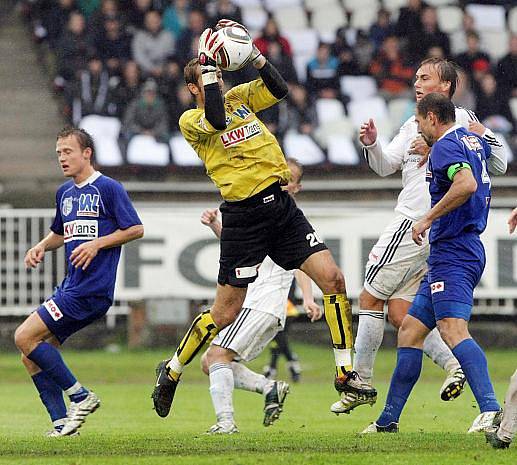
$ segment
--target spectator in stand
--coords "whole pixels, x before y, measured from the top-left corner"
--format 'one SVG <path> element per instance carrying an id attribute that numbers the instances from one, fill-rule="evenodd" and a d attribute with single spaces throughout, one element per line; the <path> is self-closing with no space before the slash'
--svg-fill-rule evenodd
<path id="1" fill-rule="evenodd" d="M 116 87 L 114 92 L 115 94 L 115 99 L 117 106 L 117 117 L 122 118 L 129 103 L 139 96 L 141 80 L 140 71 L 135 61 L 127 61 L 122 68 L 121 78 Z"/>
<path id="2" fill-rule="evenodd" d="M 315 129 L 318 123 L 316 109 L 313 101 L 307 93 L 307 91 L 302 85 L 296 85 L 291 88 L 288 96 L 287 119 L 289 129 L 293 129 L 303 134 L 311 135 Z"/>
<path id="3" fill-rule="evenodd" d="M 374 58 L 370 66 L 369 72 L 377 81 L 380 93 L 387 99 L 402 97 L 411 97 L 413 92 L 411 84 L 413 79 L 414 71 L 413 67 L 408 64 L 408 60 L 401 53 L 399 40 L 397 36 L 393 35 L 386 38 L 380 50 Z"/>
<path id="4" fill-rule="evenodd" d="M 144 29 L 145 17 L 147 13 L 153 10 L 152 0 L 133 0 L 128 10 L 128 22 L 132 31 L 136 31 L 142 29 Z"/>
<path id="5" fill-rule="evenodd" d="M 285 37 L 281 36 L 278 26 L 276 22 L 273 18 L 269 18 L 266 23 L 262 31 L 261 36 L 254 41 L 256 46 L 263 55 L 267 54 L 268 47 L 271 42 L 278 42 L 281 46 L 283 53 L 291 57 L 292 53 L 291 47 L 289 41 Z"/>
<path id="6" fill-rule="evenodd" d="M 51 49 L 55 49 L 61 35 L 65 29 L 69 19 L 70 13 L 76 9 L 75 0 L 48 0 L 46 3 L 47 7 L 41 10 L 39 18 L 35 19 L 34 26 L 34 34 L 37 41 L 47 41 Z"/>
<path id="7" fill-rule="evenodd" d="M 426 3 L 420 0 L 408 0 L 407 6 L 400 8 L 396 28 L 396 33 L 401 39 L 420 32 L 422 28 L 421 15 L 423 9 L 427 7 Z"/>
<path id="8" fill-rule="evenodd" d="M 236 5 L 230 0 L 216 0 L 207 5 L 208 16 L 209 16 L 212 23 L 215 24 L 221 19 L 230 19 L 239 23 L 242 23 L 242 16 L 240 7 Z"/>
<path id="9" fill-rule="evenodd" d="M 79 9 L 84 16 L 85 18 L 89 18 L 94 11 L 98 9 L 101 3 L 101 0 L 77 0 L 77 4 L 79 8 Z"/>
<path id="10" fill-rule="evenodd" d="M 269 42 L 267 52 L 265 56 L 276 68 L 284 79 L 290 85 L 298 83 L 298 79 L 295 68 L 293 62 L 292 57 L 283 53 L 280 43 L 276 42 Z"/>
<path id="11" fill-rule="evenodd" d="M 179 120 L 184 111 L 195 107 L 193 100 L 192 95 L 185 84 L 179 86 L 178 91 L 175 97 L 174 105 L 170 104 L 168 106 L 168 112 L 171 129 L 174 132 L 180 132 L 179 124 Z"/>
<path id="12" fill-rule="evenodd" d="M 469 31 L 466 35 L 467 43 L 467 50 L 454 58 L 456 62 L 469 76 L 473 75 L 474 64 L 483 61 L 490 67 L 490 57 L 485 53 L 480 50 L 480 38 L 477 32 L 473 31 Z"/>
<path id="13" fill-rule="evenodd" d="M 476 108 L 476 101 L 474 93 L 472 89 L 471 83 L 469 75 L 464 71 L 460 69 L 458 72 L 458 81 L 456 91 L 453 96 L 452 101 L 454 102 L 455 106 L 473 110 Z"/>
<path id="14" fill-rule="evenodd" d="M 158 87 L 156 83 L 153 79 L 148 79 L 144 84 L 140 95 L 130 103 L 126 110 L 123 120 L 123 130 L 128 140 L 136 135 L 148 135 L 152 136 L 159 142 L 168 142 L 169 136 L 168 116 L 165 103 L 162 98 L 158 95 Z"/>
<path id="15" fill-rule="evenodd" d="M 340 76 L 345 75 L 355 75 L 360 74 L 359 64 L 355 56 L 354 51 L 348 42 L 346 34 L 347 34 L 347 27 L 341 27 L 336 34 L 336 40 L 332 46 L 331 53 L 338 58 L 339 62 L 338 73 Z M 371 58 L 371 55 L 368 60 Z"/>
<path id="16" fill-rule="evenodd" d="M 141 69 L 143 73 L 157 78 L 162 74 L 164 65 L 168 57 L 174 54 L 174 39 L 170 33 L 162 28 L 161 17 L 157 11 L 149 11 L 145 17 L 145 29 L 137 32 L 134 37 L 132 43 L 132 47 L 133 57 Z"/>
<path id="17" fill-rule="evenodd" d="M 105 23 L 106 19 L 113 19 L 120 18 L 121 14 L 119 10 L 117 0 L 102 0 L 102 2 L 99 9 L 93 12 L 89 19 L 87 23 L 88 30 L 91 35 L 95 37 L 102 35 L 104 33 Z"/>
<path id="18" fill-rule="evenodd" d="M 430 47 L 427 54 L 426 58 L 429 58 L 446 59 L 444 50 L 440 46 L 436 45 L 435 45 L 431 47 Z"/>
<path id="19" fill-rule="evenodd" d="M 307 66 L 307 75 L 306 86 L 309 93 L 321 98 L 341 98 L 339 87 L 339 78 L 338 73 L 339 61 L 335 56 L 331 55 L 331 48 L 330 44 L 321 42 L 318 46 L 316 57 L 311 60 Z"/>
<path id="20" fill-rule="evenodd" d="M 515 34 L 510 37 L 509 46 L 509 53 L 500 60 L 497 66 L 497 75 L 498 86 L 500 89 L 508 98 L 513 97 L 517 97 L 517 34 Z"/>
<path id="21" fill-rule="evenodd" d="M 438 25 L 436 8 L 428 6 L 423 9 L 421 15 L 421 29 L 408 35 L 408 49 L 410 61 L 414 64 L 419 63 L 428 54 L 428 50 L 434 46 L 438 46 L 442 48 L 446 56 L 450 56 L 450 47 L 449 36 L 440 30 Z"/>
<path id="22" fill-rule="evenodd" d="M 453 55 L 459 55 L 467 50 L 467 34 L 470 32 L 476 32 L 475 23 L 473 16 L 465 12 L 462 19 L 462 29 L 454 32 L 450 36 L 451 48 Z"/>
<path id="23" fill-rule="evenodd" d="M 357 32 L 356 41 L 353 48 L 354 52 L 354 56 L 357 62 L 359 70 L 358 74 L 367 74 L 372 59 L 374 54 L 374 48 L 373 44 L 369 39 L 367 34 L 360 30 Z"/>
<path id="24" fill-rule="evenodd" d="M 515 133 L 515 123 L 509 105 L 508 100 L 504 94 L 497 89 L 497 82 L 493 74 L 489 72 L 483 75 L 479 82 L 479 88 L 476 97 L 476 112 L 479 119 L 483 125 L 495 132 L 509 133 L 511 132 Z"/>
<path id="25" fill-rule="evenodd" d="M 111 116 L 116 116 L 116 105 L 113 90 L 110 86 L 110 80 L 108 72 L 103 68 L 103 64 L 100 58 L 95 55 L 91 55 L 88 59 L 87 69 L 80 72 L 79 79 L 71 84 L 67 90 L 68 102 L 71 109 L 71 118 L 74 126 L 79 126 L 82 118 L 88 115 Z"/>
<path id="26" fill-rule="evenodd" d="M 131 39 L 122 29 L 119 19 L 114 17 L 106 19 L 102 33 L 96 36 L 95 47 L 99 55 L 106 65 L 110 75 L 115 75 L 120 73 L 121 63 L 128 61 L 131 57 Z"/>
<path id="27" fill-rule="evenodd" d="M 391 13 L 387 10 L 382 8 L 377 11 L 377 19 L 375 23 L 370 27 L 369 35 L 369 39 L 373 42 L 375 49 L 375 53 L 379 50 L 384 41 L 386 37 L 390 36 L 395 35 L 396 30 L 394 25 L 390 21 Z"/>
<path id="28" fill-rule="evenodd" d="M 86 68 L 86 60 L 93 48 L 93 46 L 86 32 L 84 16 L 77 12 L 72 12 L 69 17 L 67 28 L 62 35 L 58 43 L 56 50 L 58 65 L 58 75 L 55 80 L 56 87 L 60 88 L 64 88 L 66 83 L 72 81 L 76 78 L 78 72 Z"/>
<path id="29" fill-rule="evenodd" d="M 162 21 L 164 29 L 168 30 L 177 40 L 183 31 L 187 27 L 190 4 L 189 0 L 169 0 L 169 4 L 164 11 Z"/>
<path id="30" fill-rule="evenodd" d="M 192 57 L 193 41 L 197 40 L 206 27 L 206 18 L 203 11 L 195 9 L 189 12 L 188 17 L 188 27 L 183 30 L 177 41 L 177 56 L 182 64 L 188 62 Z"/>

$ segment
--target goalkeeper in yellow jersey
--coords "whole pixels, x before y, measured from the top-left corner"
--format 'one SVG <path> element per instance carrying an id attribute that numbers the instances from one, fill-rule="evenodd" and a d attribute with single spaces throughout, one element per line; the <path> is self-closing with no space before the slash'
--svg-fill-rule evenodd
<path id="1" fill-rule="evenodd" d="M 275 68 L 255 48 L 248 60 L 258 71 L 260 76 L 257 80 L 234 87 L 223 96 L 222 92 L 223 84 L 221 71 L 217 68 L 216 55 L 224 43 L 217 30 L 224 26 L 245 27 L 228 20 L 220 20 L 215 31 L 207 28 L 200 37 L 198 55 L 184 67 L 185 83 L 195 99 L 197 108 L 186 111 L 181 117 L 179 123 L 182 134 L 204 163 L 208 175 L 219 189 L 224 200 L 220 207 L 223 225 L 220 246 L 220 263 L 215 301 L 210 310 L 197 315 L 172 358 L 158 363 L 157 380 L 152 396 L 155 410 L 160 417 L 168 416 L 182 371 L 201 349 L 212 340 L 219 331 L 233 322 L 241 309 L 248 285 L 257 278 L 259 267 L 266 255 L 285 270 L 301 269 L 319 286 L 324 295 L 324 309 L 331 336 L 336 365 L 335 387 L 340 392 L 354 392 L 365 403 L 374 403 L 376 391 L 363 382 L 352 369 L 351 352 L 353 345 L 351 308 L 346 296 L 344 277 L 326 246 L 287 192 L 282 189 L 289 181 L 290 173 L 281 149 L 276 139 L 255 114 L 275 104 L 288 94 L 287 84 Z"/>

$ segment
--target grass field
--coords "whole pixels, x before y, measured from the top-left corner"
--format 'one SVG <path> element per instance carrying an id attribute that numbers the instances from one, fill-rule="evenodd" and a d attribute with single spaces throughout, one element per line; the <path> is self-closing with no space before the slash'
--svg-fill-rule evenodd
<path id="1" fill-rule="evenodd" d="M 15 354 L 0 354 L 0 465 L 32 464 L 36 465 L 131 464 L 159 465 L 166 464 L 230 464 L 234 465 L 289 464 L 451 464 L 517 464 L 517 446 L 503 451 L 490 449 L 482 435 L 464 434 L 478 412 L 470 389 L 454 402 L 446 403 L 439 400 L 438 391 L 444 374 L 426 359 L 421 379 L 413 393 L 401 420 L 401 434 L 361 436 L 357 433 L 375 419 L 382 408 L 395 358 L 395 351 L 380 352 L 376 372 L 376 385 L 379 391 L 379 400 L 374 407 L 363 406 L 349 415 L 335 416 L 329 412 L 329 405 L 337 398 L 332 386 L 332 355 L 330 350 L 309 346 L 296 346 L 304 369 L 302 383 L 293 385 L 280 420 L 268 429 L 262 426 L 262 397 L 256 394 L 237 391 L 235 397 L 236 420 L 241 434 L 225 437 L 213 437 L 202 434 L 214 421 L 206 380 L 200 372 L 196 362 L 187 370 L 178 391 L 170 418 L 160 419 L 152 410 L 150 395 L 154 381 L 154 366 L 167 352 L 65 352 L 65 357 L 81 382 L 96 391 L 102 400 L 102 408 L 90 417 L 82 429 L 80 437 L 51 439 L 42 436 L 50 427 L 46 413 Z M 515 351 L 493 351 L 487 353 L 498 397 L 502 400 L 510 377 L 517 365 Z M 262 357 L 250 366 L 260 369 L 266 360 Z"/>

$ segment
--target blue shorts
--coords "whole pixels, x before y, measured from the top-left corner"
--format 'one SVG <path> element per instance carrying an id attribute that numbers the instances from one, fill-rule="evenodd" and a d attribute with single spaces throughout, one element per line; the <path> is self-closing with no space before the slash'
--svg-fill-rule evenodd
<path id="1" fill-rule="evenodd" d="M 61 344 L 69 337 L 76 332 L 92 323 L 106 314 L 112 303 L 111 299 L 102 297 L 98 298 L 84 298 L 78 299 L 58 291 L 48 299 L 36 310 L 38 314 L 52 334 L 58 339 Z"/>
<path id="2" fill-rule="evenodd" d="M 419 320 L 431 330 L 436 326 L 436 322 L 445 318 L 460 318 L 469 322 L 473 304 L 473 292 L 481 277 L 484 267 L 484 260 L 459 262 L 442 261 L 434 259 L 429 261 L 429 270 L 422 280 L 416 296 L 408 313 Z"/>

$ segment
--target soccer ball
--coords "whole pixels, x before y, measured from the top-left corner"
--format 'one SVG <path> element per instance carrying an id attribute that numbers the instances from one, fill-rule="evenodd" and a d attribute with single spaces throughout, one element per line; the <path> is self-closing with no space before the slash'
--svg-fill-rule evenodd
<path id="1" fill-rule="evenodd" d="M 221 69 L 228 71 L 235 71 L 240 69 L 248 64 L 253 47 L 253 42 L 251 37 L 246 31 L 239 27 L 231 26 L 222 28 L 218 32 L 223 36 L 223 45 L 217 55 L 217 63 Z"/>

